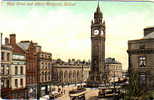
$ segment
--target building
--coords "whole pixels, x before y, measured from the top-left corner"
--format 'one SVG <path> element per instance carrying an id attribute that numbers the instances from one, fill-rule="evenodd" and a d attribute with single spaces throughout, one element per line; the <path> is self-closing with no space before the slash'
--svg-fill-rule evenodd
<path id="1" fill-rule="evenodd" d="M 74 59 L 70 60 L 69 58 L 68 62 L 65 62 L 59 59 L 55 60 L 53 60 L 53 81 L 56 85 L 60 85 L 62 86 L 72 84 L 78 84 L 87 82 L 87 80 L 89 76 L 90 67 L 90 63 L 88 62 L 77 60 Z"/>
<path id="2" fill-rule="evenodd" d="M 88 83 L 88 86 L 97 87 L 102 85 L 100 84 L 103 84 L 105 80 L 106 80 L 104 76 L 106 76 L 103 74 L 105 74 L 104 70 L 105 66 L 105 21 L 103 19 L 103 15 L 100 9 L 99 4 L 98 5 L 96 11 L 94 14 L 94 22 L 92 19 L 91 26 L 91 68 L 90 75 Z"/>
<path id="3" fill-rule="evenodd" d="M 28 98 L 36 98 L 37 96 L 37 74 L 38 76 L 37 71 L 38 70 L 37 67 L 38 69 L 37 64 L 37 51 L 38 53 L 40 49 L 41 51 L 41 47 L 36 44 L 38 43 L 34 43 L 31 41 L 22 41 L 18 43 L 16 43 L 16 35 L 14 34 L 10 34 L 10 45 L 12 46 L 13 50 L 14 53 L 21 54 L 25 55 L 26 59 L 26 88 L 28 92 Z"/>
<path id="4" fill-rule="evenodd" d="M 114 59 L 116 58 L 106 58 L 105 62 L 106 66 L 105 65 L 105 70 L 107 74 L 108 83 L 109 82 L 114 82 L 115 80 L 115 82 L 122 79 L 123 73 L 122 68 L 122 64 L 119 62 Z"/>
<path id="5" fill-rule="evenodd" d="M 33 41 L 21 41 L 21 42 L 17 44 L 17 45 L 25 51 L 26 59 L 26 86 L 28 90 L 28 98 L 37 98 L 37 86 L 38 84 L 37 85 L 38 79 L 37 81 L 38 77 L 38 72 L 37 53 L 39 52 L 40 48 L 41 47 L 36 45 L 38 44 L 31 42 Z"/>
<path id="6" fill-rule="evenodd" d="M 26 59 L 25 55 L 16 53 L 13 53 L 12 58 L 12 62 L 10 70 L 11 78 L 11 87 L 12 91 L 11 92 L 12 98 L 19 99 L 25 99 L 27 95 L 26 86 Z"/>
<path id="7" fill-rule="evenodd" d="M 6 69 L 8 69 L 8 73 L 6 73 L 9 77 L 9 83 L 10 89 L 9 93 L 6 94 L 9 96 L 9 99 L 21 99 L 26 97 L 26 92 L 27 94 L 25 86 L 26 82 L 25 81 L 26 77 L 25 72 L 26 74 L 25 70 L 26 66 L 26 61 L 24 53 L 24 51 L 23 51 L 15 44 L 16 42 L 15 38 L 14 40 L 15 34 L 11 34 L 10 36 L 10 40 L 9 42 L 9 38 L 6 37 L 5 40 L 5 47 L 11 47 L 11 51 L 10 52 L 12 53 L 7 53 L 6 57 L 8 58 L 6 59 L 10 59 L 10 67 Z M 11 56 L 10 57 L 10 58 L 7 57 Z M 3 56 L 3 51 L 2 54 Z M 2 58 L 3 60 L 3 57 Z"/>
<path id="8" fill-rule="evenodd" d="M 139 87 L 140 85 L 143 89 L 148 90 L 154 89 L 154 68 L 153 70 L 154 66 L 154 27 L 149 27 L 144 29 L 144 37 L 142 39 L 134 40 L 129 40 L 128 43 L 128 49 L 127 53 L 128 51 L 129 61 L 129 66 L 128 73 L 129 71 L 129 76 L 131 76 L 131 75 L 136 73 L 139 77 L 136 78 L 139 78 L 135 80 L 139 80 Z"/>
<path id="9" fill-rule="evenodd" d="M 51 90 L 52 76 L 52 54 L 47 52 L 40 52 L 37 54 L 38 62 L 38 82 L 39 86 L 38 90 L 39 94 L 39 98 L 41 95 L 41 97 L 45 95 L 49 94 L 49 93 Z"/>
<path id="10" fill-rule="evenodd" d="M 1 89 L 0 87 L 1 91 L 0 89 L 1 92 L 1 96 L 3 99 L 7 99 L 11 98 L 11 94 L 10 96 L 11 92 L 11 79 L 10 81 L 11 75 L 10 77 L 11 66 L 12 58 L 11 60 L 12 56 L 12 47 L 9 45 L 1 45 L 1 70 L 0 79 L 1 83 L 0 81 L 1 85 Z"/>
<path id="11" fill-rule="evenodd" d="M 8 38 L 6 38 L 6 44 L 10 44 L 12 47 L 13 54 L 12 71 L 12 86 L 14 90 L 15 91 L 11 93 L 14 95 L 15 96 L 17 96 L 18 91 L 21 92 L 18 94 L 21 94 L 23 92 L 18 90 L 21 89 L 21 85 L 23 89 L 26 85 L 26 89 L 25 92 L 27 92 L 27 97 L 24 98 L 31 98 L 35 99 L 40 97 L 49 93 L 50 87 L 52 80 L 51 74 L 52 74 L 52 53 L 42 52 L 41 48 L 38 44 L 31 41 L 21 41 L 18 43 L 16 43 L 16 35 L 14 34 L 10 34 L 10 43 Z M 16 93 L 16 94 L 15 94 L 12 93 Z M 21 84 L 22 83 L 24 84 Z"/>

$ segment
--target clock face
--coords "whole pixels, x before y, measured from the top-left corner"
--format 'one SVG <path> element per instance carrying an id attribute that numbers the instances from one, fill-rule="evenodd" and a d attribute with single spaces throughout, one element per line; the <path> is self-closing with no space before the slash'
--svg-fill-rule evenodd
<path id="1" fill-rule="evenodd" d="M 104 33 L 103 29 L 101 32 L 101 35 L 105 34 Z"/>
<path id="2" fill-rule="evenodd" d="M 99 34 L 99 30 L 94 30 L 94 35 L 98 35 Z"/>

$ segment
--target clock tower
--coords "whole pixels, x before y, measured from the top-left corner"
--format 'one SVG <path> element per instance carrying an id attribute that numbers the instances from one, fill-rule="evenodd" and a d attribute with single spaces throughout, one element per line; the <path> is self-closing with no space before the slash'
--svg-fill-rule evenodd
<path id="1" fill-rule="evenodd" d="M 100 85 L 104 83 L 104 76 L 105 70 L 104 72 L 105 66 L 105 21 L 103 19 L 103 15 L 100 9 L 99 4 L 99 2 L 96 10 L 94 14 L 94 20 L 91 21 L 91 70 L 89 75 L 88 86 L 97 87 L 102 86 Z"/>

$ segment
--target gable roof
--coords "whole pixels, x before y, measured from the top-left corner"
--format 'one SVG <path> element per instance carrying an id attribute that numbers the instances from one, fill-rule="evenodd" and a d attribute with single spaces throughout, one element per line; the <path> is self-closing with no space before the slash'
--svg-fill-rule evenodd
<path id="1" fill-rule="evenodd" d="M 25 51 L 29 48 L 30 44 L 30 42 L 21 42 L 17 44 L 17 45 Z"/>
<path id="2" fill-rule="evenodd" d="M 154 38 L 154 32 L 152 32 L 147 35 L 142 38 L 145 39 Z"/>

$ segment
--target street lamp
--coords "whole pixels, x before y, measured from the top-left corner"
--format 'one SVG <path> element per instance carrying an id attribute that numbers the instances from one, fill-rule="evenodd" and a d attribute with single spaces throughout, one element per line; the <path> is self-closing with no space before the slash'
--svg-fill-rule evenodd
<path id="1" fill-rule="evenodd" d="M 83 79 L 84 81 L 83 74 L 83 66 L 85 63 L 85 61 L 83 59 L 82 66 L 82 76 L 81 87 L 83 84 Z"/>

